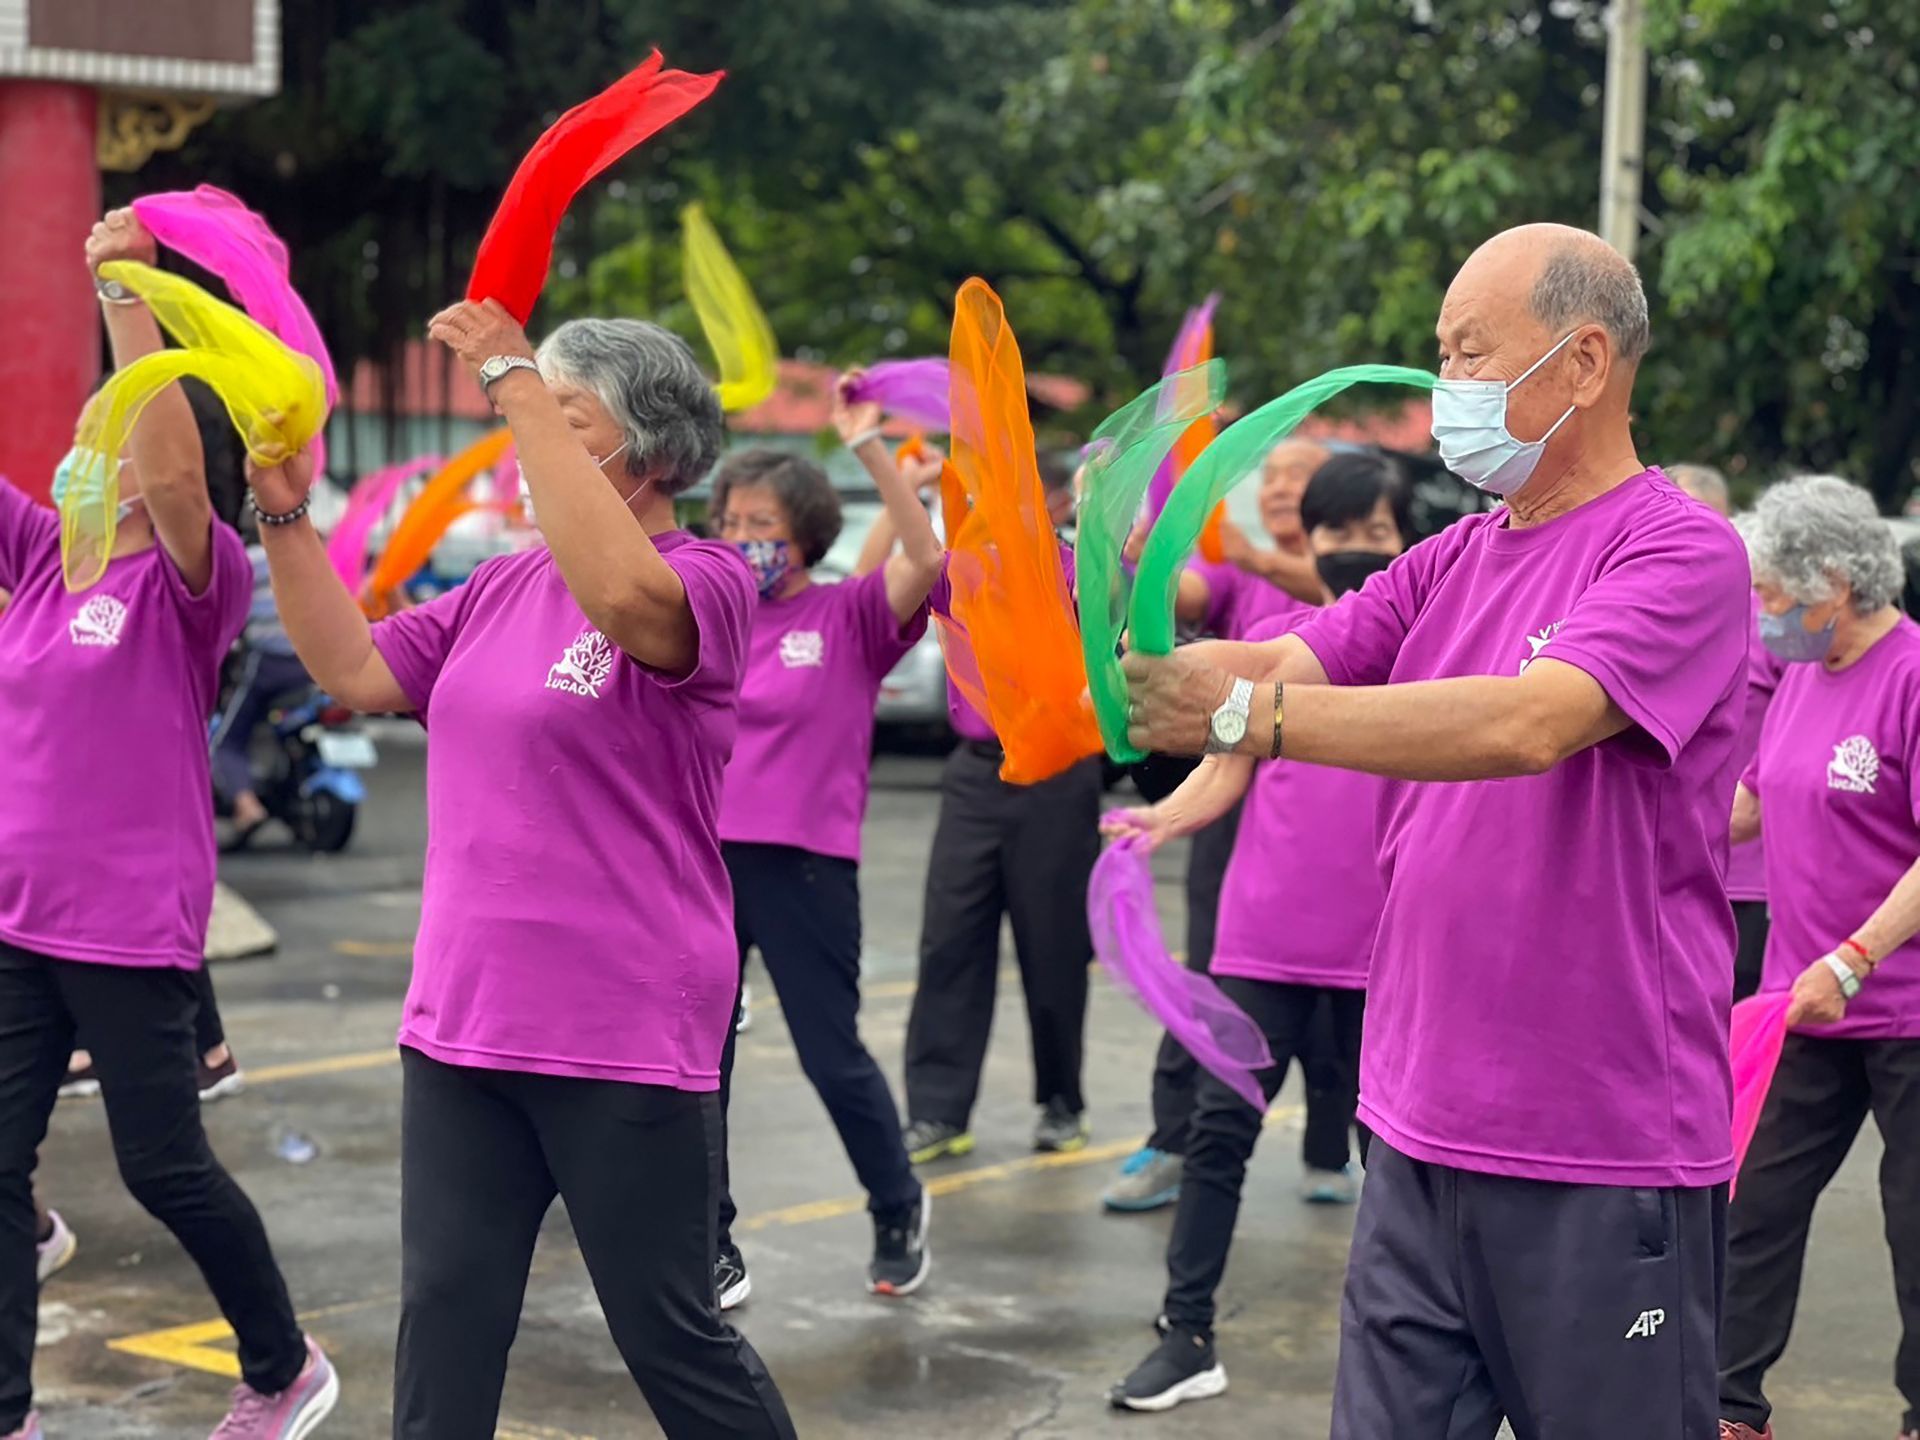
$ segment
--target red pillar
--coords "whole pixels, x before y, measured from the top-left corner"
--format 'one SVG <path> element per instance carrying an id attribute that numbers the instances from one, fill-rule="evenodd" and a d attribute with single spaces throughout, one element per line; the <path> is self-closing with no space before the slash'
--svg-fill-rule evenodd
<path id="1" fill-rule="evenodd" d="M 0 392 L 5 408 L 0 424 L 0 473 L 33 496 L 45 497 L 55 465 L 70 446 L 78 413 L 100 373 L 100 337 L 96 305 L 81 251 L 90 226 L 100 215 L 101 190 L 95 150 L 96 98 L 92 88 L 72 84 L 0 79 L 0 273 Z"/>

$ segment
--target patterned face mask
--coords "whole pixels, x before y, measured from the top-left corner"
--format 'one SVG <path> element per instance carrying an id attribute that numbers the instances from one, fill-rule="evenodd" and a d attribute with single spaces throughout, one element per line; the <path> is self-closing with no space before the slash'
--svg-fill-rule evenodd
<path id="1" fill-rule="evenodd" d="M 747 562 L 754 575 L 759 593 L 763 597 L 770 596 L 792 570 L 790 543 L 785 540 L 752 540 L 735 542 L 735 547 Z"/>

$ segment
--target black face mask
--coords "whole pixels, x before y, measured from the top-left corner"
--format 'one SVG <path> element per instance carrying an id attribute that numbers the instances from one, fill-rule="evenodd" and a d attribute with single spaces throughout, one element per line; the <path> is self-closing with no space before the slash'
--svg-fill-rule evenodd
<path id="1" fill-rule="evenodd" d="M 1394 557 L 1366 550 L 1344 550 L 1317 556 L 1315 561 L 1316 569 L 1323 582 L 1336 597 L 1361 587 L 1368 577 L 1387 568 Z"/>

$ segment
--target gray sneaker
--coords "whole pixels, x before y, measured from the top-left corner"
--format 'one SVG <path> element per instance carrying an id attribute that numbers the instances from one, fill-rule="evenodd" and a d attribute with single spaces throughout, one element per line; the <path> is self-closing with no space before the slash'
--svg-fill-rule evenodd
<path id="1" fill-rule="evenodd" d="M 1353 1167 L 1351 1163 L 1339 1170 L 1307 1169 L 1302 1181 L 1301 1198 L 1305 1203 L 1320 1205 L 1353 1205 L 1358 1199 L 1359 1184 Z"/>
<path id="2" fill-rule="evenodd" d="M 1033 1148 L 1042 1153 L 1073 1153 L 1086 1147 L 1090 1136 L 1090 1124 L 1084 1111 L 1074 1111 L 1060 1098 L 1054 1098 L 1043 1107 L 1035 1130 Z"/>
<path id="3" fill-rule="evenodd" d="M 1125 1160 L 1116 1176 L 1101 1195 L 1102 1205 L 1109 1211 L 1132 1213 L 1152 1211 L 1174 1203 L 1179 1197 L 1184 1157 L 1149 1147 L 1143 1147 Z"/>

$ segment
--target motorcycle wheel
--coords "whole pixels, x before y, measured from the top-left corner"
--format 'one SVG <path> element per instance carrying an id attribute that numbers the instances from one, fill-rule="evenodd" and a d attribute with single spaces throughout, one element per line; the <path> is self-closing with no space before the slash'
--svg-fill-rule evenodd
<path id="1" fill-rule="evenodd" d="M 350 805 L 328 791 L 317 791 L 300 799 L 292 820 L 292 827 L 298 840 L 309 849 L 319 853 L 335 853 L 344 849 L 351 839 L 357 814 L 357 806 Z"/>

